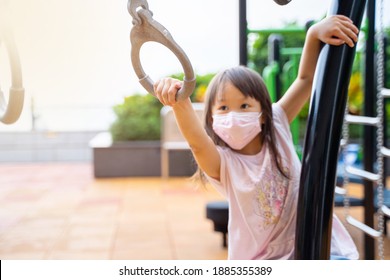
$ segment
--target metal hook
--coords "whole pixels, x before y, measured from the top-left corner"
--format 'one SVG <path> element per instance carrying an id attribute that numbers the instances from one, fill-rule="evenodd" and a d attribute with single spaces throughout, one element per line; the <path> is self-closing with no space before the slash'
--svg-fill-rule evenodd
<path id="1" fill-rule="evenodd" d="M 129 0 L 127 4 L 127 7 L 128 11 L 132 17 L 133 19 L 132 23 L 134 24 L 132 25 L 140 25 L 142 22 L 137 12 L 137 9 L 141 7 L 142 8 L 150 12 L 151 16 L 153 15 L 152 11 L 149 10 L 149 6 L 146 0 Z"/>
<path id="2" fill-rule="evenodd" d="M 292 1 L 290 0 L 275 0 L 273 1 L 280 5 L 285 5 L 289 3 L 290 2 Z"/>
<path id="3" fill-rule="evenodd" d="M 178 92 L 176 96 L 177 100 L 185 99 L 191 95 L 196 85 L 196 80 L 192 66 L 187 56 L 181 48 L 175 41 L 167 29 L 152 18 L 152 14 L 148 7 L 146 0 L 129 0 L 128 5 L 129 12 L 133 17 L 133 27 L 130 34 L 130 39 L 132 47 L 131 52 L 131 58 L 133 67 L 135 72 L 138 77 L 141 84 L 148 92 L 155 96 L 153 86 L 154 82 L 144 71 L 140 59 L 140 49 L 145 42 L 157 42 L 165 46 L 174 53 L 182 65 L 184 72 L 184 79 L 182 88 Z M 136 9 L 141 6 L 143 9 Z"/>

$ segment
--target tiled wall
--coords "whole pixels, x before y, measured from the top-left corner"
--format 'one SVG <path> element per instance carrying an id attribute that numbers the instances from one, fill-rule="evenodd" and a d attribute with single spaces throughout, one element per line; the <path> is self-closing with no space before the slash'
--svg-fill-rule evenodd
<path id="1" fill-rule="evenodd" d="M 0 133 L 0 162 L 35 162 L 70 161 L 88 161 L 92 160 L 92 151 L 88 144 L 88 143 L 98 132 L 94 131 L 78 132 L 40 132 L 6 132 Z"/>

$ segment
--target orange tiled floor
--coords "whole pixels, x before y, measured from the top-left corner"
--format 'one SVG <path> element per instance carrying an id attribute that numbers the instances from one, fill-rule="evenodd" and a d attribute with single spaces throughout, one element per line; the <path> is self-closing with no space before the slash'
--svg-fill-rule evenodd
<path id="1" fill-rule="evenodd" d="M 221 235 L 213 231 L 212 223 L 205 218 L 205 205 L 208 201 L 222 199 L 214 190 L 195 189 L 192 183 L 185 179 L 136 178 L 102 179 L 97 180 L 93 178 L 91 165 L 87 164 L 24 164 L 22 165 L 0 165 L 0 259 L 226 259 L 228 253 L 221 245 L 222 239 Z"/>
<path id="2" fill-rule="evenodd" d="M 172 178 L 168 180 L 157 178 L 130 178 L 94 179 L 92 175 L 92 167 L 89 163 L 62 164 L 26 164 L 0 165 L 0 259 L 127 259 L 227 259 L 227 252 L 222 246 L 222 234 L 214 232 L 212 223 L 205 218 L 205 206 L 208 201 L 223 199 L 212 189 L 196 188 L 187 178 Z M 362 234 L 349 228 L 360 250 L 362 250 Z M 353 216 L 361 217 L 362 207 L 351 208 Z M 390 241 L 386 239 L 386 259 L 390 259 Z M 342 219 L 342 209 L 337 208 L 336 212 Z"/>

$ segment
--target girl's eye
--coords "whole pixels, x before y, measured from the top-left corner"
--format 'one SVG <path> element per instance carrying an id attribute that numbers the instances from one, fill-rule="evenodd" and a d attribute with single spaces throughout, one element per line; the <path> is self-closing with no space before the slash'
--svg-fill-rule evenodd
<path id="1" fill-rule="evenodd" d="M 224 111 L 228 109 L 228 107 L 224 105 L 220 107 L 219 110 Z"/>
<path id="2" fill-rule="evenodd" d="M 249 108 L 249 105 L 247 104 L 242 104 L 241 107 L 241 109 L 245 109 Z"/>

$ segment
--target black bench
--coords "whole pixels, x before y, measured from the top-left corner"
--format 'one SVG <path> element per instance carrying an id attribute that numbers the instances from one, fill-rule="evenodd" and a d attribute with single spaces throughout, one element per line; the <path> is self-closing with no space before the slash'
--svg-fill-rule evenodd
<path id="1" fill-rule="evenodd" d="M 219 232 L 221 232 L 223 236 L 223 247 L 226 248 L 227 246 L 228 221 L 229 217 L 229 206 L 227 201 L 213 201 L 215 202 L 211 202 L 207 203 L 206 208 L 206 217 L 212 221 L 213 221 L 214 227 L 214 231 Z"/>

